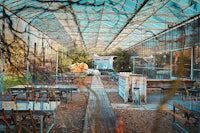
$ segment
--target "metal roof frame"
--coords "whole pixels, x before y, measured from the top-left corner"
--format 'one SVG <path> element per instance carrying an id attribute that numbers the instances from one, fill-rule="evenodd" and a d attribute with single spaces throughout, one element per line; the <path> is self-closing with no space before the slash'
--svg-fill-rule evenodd
<path id="1" fill-rule="evenodd" d="M 15 18 L 13 17 L 19 18 L 26 22 L 33 27 L 37 29 L 53 40 L 65 47 L 70 49 L 79 47 L 83 50 L 93 53 L 100 53 L 112 51 L 119 47 L 125 50 L 135 47 L 145 41 L 171 29 L 176 26 L 197 16 L 200 14 L 200 0 L 134 0 L 98 0 L 94 1 L 86 0 L 45 0 L 0 0 L 0 21 L 3 17 L 2 8 L 6 9 L 7 17 Z"/>

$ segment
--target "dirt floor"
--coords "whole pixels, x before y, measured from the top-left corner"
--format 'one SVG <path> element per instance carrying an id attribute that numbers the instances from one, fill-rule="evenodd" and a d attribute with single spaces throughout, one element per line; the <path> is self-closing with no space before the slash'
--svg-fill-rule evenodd
<path id="1" fill-rule="evenodd" d="M 172 117 L 169 113 L 165 112 L 158 112 L 155 110 L 136 110 L 133 108 L 125 108 L 121 109 L 119 108 L 115 108 L 114 111 L 116 114 L 117 118 L 122 118 L 124 125 L 124 127 L 125 133 L 156 133 L 154 132 L 163 133 L 174 133 L 179 132 L 173 128 L 172 127 Z M 79 92 L 74 92 L 72 101 L 70 103 L 66 104 L 63 98 L 63 101 L 59 107 L 56 114 L 56 123 L 52 131 L 51 129 L 51 133 L 81 133 L 83 130 L 85 113 L 87 105 L 88 96 L 88 92 L 84 91 L 89 87 L 91 82 L 91 78 L 87 78 L 82 82 L 85 83 L 79 86 L 81 91 Z M 118 87 L 117 83 L 109 80 L 106 76 L 102 76 L 101 78 L 105 89 L 109 89 L 116 90 L 116 92 L 107 92 L 109 99 L 111 103 L 124 104 L 122 98 L 118 95 L 117 91 Z"/>

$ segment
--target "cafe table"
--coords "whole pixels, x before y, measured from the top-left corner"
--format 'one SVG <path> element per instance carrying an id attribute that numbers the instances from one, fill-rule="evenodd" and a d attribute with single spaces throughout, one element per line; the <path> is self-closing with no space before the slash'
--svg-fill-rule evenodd
<path id="1" fill-rule="evenodd" d="M 43 133 L 43 126 L 44 128 L 43 122 L 44 124 L 43 120 L 46 115 L 51 114 L 53 115 L 53 119 L 56 119 L 55 118 L 55 115 L 57 107 L 60 105 L 60 101 L 51 101 L 47 102 L 39 101 L 31 101 L 25 102 L 27 101 L 9 101 L 5 100 L 4 102 L 1 98 L 0 105 L 0 109 L 4 109 L 7 112 L 11 112 L 11 110 L 27 110 L 31 109 L 34 115 L 40 116 L 40 133 Z M 54 120 L 53 121 L 51 125 L 50 124 L 46 131 L 46 132 L 50 132 L 50 131 L 53 127 L 55 123 L 54 124 Z"/>
<path id="2" fill-rule="evenodd" d="M 26 93 L 27 96 L 30 96 L 33 91 L 36 93 L 44 92 L 48 92 L 52 94 L 55 92 L 56 93 L 60 95 L 60 99 L 62 96 L 63 91 L 66 95 L 66 103 L 69 103 L 72 99 L 72 93 L 73 91 L 77 91 L 77 86 L 73 85 L 61 85 L 57 84 L 55 85 L 19 85 L 12 87 L 8 88 L 8 91 L 11 95 L 16 96 L 20 93 Z"/>

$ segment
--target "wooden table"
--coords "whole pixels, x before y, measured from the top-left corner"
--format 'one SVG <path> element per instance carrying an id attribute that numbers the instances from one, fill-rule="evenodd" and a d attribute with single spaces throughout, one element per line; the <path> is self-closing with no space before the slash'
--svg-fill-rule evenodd
<path id="1" fill-rule="evenodd" d="M 192 86 L 195 81 L 196 83 L 196 80 L 184 79 L 179 79 L 181 80 L 177 79 L 178 80 L 170 79 L 147 79 L 147 88 L 160 88 L 160 86 L 171 86 L 175 83 L 180 81 L 181 86 L 182 85 L 185 84 L 187 86 Z"/>
<path id="2" fill-rule="evenodd" d="M 69 73 L 63 73 L 58 75 L 53 75 L 54 78 L 57 79 L 57 83 L 60 84 L 68 84 L 66 85 L 74 84 L 75 85 L 78 81 L 79 77 L 82 81 L 86 76 L 85 74 L 81 74 Z"/>
<path id="3" fill-rule="evenodd" d="M 162 86 L 160 87 L 161 89 L 161 93 L 163 94 L 172 90 L 173 89 L 175 88 L 172 86 Z M 186 92 L 186 91 L 185 86 L 179 86 L 176 91 L 180 92 L 183 97 L 185 94 L 185 97 L 187 93 Z M 186 87 L 188 90 L 192 87 L 191 86 L 186 86 Z M 189 89 L 188 89 L 188 88 L 189 88 Z"/>
<path id="4" fill-rule="evenodd" d="M 196 89 L 188 89 L 189 95 L 195 96 L 199 97 L 200 95 L 200 88 Z"/>
<path id="5" fill-rule="evenodd" d="M 14 110 L 26 110 L 31 109 L 33 113 L 33 115 L 39 115 L 40 117 L 40 133 L 43 133 L 43 119 L 45 116 L 46 115 L 51 113 L 53 115 L 53 119 L 55 119 L 55 115 L 57 107 L 60 105 L 60 101 L 41 102 L 39 101 L 36 102 L 32 101 L 28 102 L 20 101 L 21 102 L 15 101 L 0 101 L 0 109 L 3 109 L 8 112 L 11 112 L 12 108 Z M 54 124 L 54 120 L 53 123 L 47 128 L 47 132 L 49 132 L 51 130 L 55 123 Z"/>
<path id="6" fill-rule="evenodd" d="M 77 87 L 76 86 L 68 85 L 19 85 L 17 86 L 16 86 L 8 88 L 8 90 L 13 96 L 17 96 L 20 92 L 25 93 L 26 93 L 27 96 L 30 96 L 32 92 L 36 93 L 45 92 L 52 93 L 50 94 L 56 93 L 60 95 L 60 99 L 62 96 L 63 91 L 65 94 L 66 92 L 67 101 L 66 101 L 67 103 L 72 100 L 72 93 L 73 91 L 77 91 Z M 35 93 L 34 95 L 36 95 Z"/>

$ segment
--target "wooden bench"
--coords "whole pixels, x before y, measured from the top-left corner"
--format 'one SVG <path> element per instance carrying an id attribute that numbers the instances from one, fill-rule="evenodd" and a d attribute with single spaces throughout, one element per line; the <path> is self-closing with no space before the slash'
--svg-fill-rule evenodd
<path id="1" fill-rule="evenodd" d="M 194 80 L 186 79 L 179 80 L 165 79 L 147 79 L 147 88 L 160 88 L 162 86 L 171 86 L 177 82 L 180 82 L 178 83 L 183 84 L 187 86 L 193 86 L 193 83 L 197 81 Z"/>
<path id="2" fill-rule="evenodd" d="M 173 126 L 179 130 L 180 132 L 189 133 L 189 131 L 185 128 L 183 127 L 187 125 L 191 125 L 192 124 L 200 126 L 199 122 L 200 116 L 199 112 L 192 110 L 191 110 L 184 106 L 175 102 L 173 104 Z M 198 133 L 200 133 L 200 127 L 198 127 L 198 131 L 199 129 Z M 184 126 L 182 125 L 179 123 L 181 123 L 184 122 Z M 179 121 L 176 120 L 177 117 Z M 178 108 L 178 112 L 177 110 Z"/>
<path id="3" fill-rule="evenodd" d="M 161 88 L 161 93 L 164 94 L 169 93 L 171 91 L 175 92 L 174 93 L 174 94 L 177 93 L 182 95 L 182 97 L 185 96 L 185 98 L 188 94 L 188 90 L 192 87 L 190 86 L 181 86 L 183 85 L 177 87 L 169 86 L 163 86 L 159 87 Z"/>

